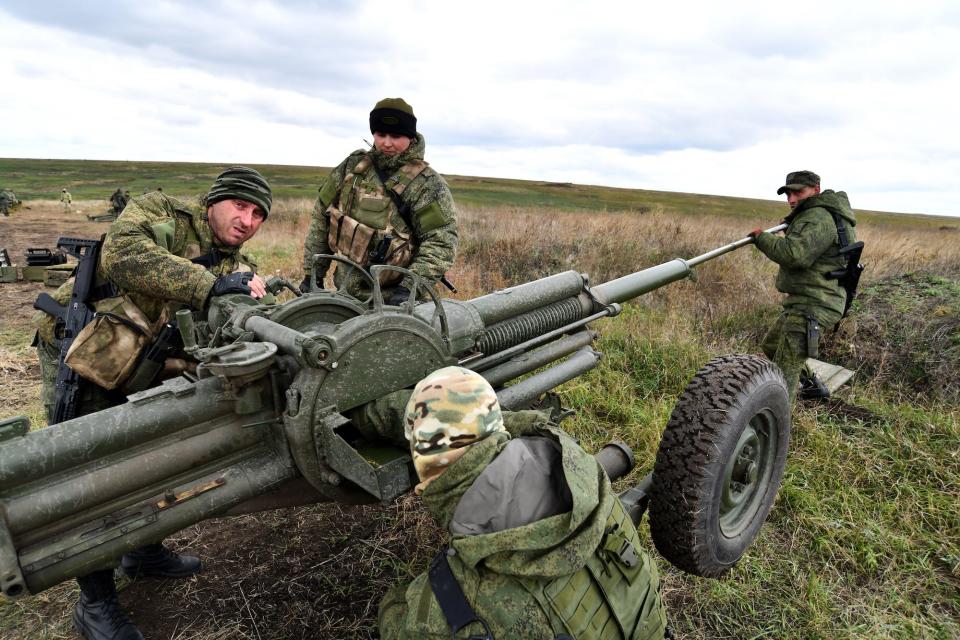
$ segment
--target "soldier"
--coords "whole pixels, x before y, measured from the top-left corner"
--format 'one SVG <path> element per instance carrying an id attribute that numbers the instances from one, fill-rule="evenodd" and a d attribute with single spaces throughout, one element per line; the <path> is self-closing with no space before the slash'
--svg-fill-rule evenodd
<path id="1" fill-rule="evenodd" d="M 111 207 L 112 212 L 118 215 L 123 209 L 126 203 L 122 191 L 119 187 L 110 197 Z"/>
<path id="2" fill-rule="evenodd" d="M 796 171 L 788 174 L 784 185 L 777 190 L 778 195 L 786 194 L 791 213 L 784 220 L 788 225 L 783 237 L 764 232 L 758 228 L 750 232 L 759 250 L 780 266 L 776 282 L 777 289 L 788 295 L 783 301 L 783 310 L 763 340 L 763 352 L 781 368 L 787 381 L 791 402 L 795 398 L 798 385 L 802 377 L 804 397 L 829 397 L 829 391 L 819 379 L 804 368 L 806 357 L 817 358 L 821 328 L 835 326 L 844 315 L 847 293 L 837 280 L 827 274 L 843 269 L 848 261 L 839 252 L 841 248 L 841 235 L 845 234 L 846 244 L 855 243 L 855 216 L 845 191 L 820 190 L 820 176 L 810 171 Z"/>
<path id="3" fill-rule="evenodd" d="M 72 200 L 71 195 L 66 188 L 63 188 L 61 193 L 60 200 L 64 213 L 70 212 Z"/>
<path id="4" fill-rule="evenodd" d="M 2 189 L 0 192 L 0 212 L 4 216 L 9 216 L 9 212 L 14 209 L 20 203 L 15 194 L 11 189 Z"/>
<path id="5" fill-rule="evenodd" d="M 243 167 L 230 167 L 217 177 L 207 194 L 191 201 L 181 201 L 157 192 L 135 198 L 111 227 L 102 246 L 97 291 L 101 292 L 94 304 L 96 310 L 148 328 L 158 328 L 181 308 L 204 309 L 211 297 L 231 293 L 246 293 L 258 299 L 266 293 L 264 280 L 252 273 L 255 266 L 238 251 L 255 234 L 268 215 L 272 201 L 271 187 L 257 171 Z M 73 619 L 78 632 L 89 640 L 123 640 L 143 638 L 119 604 L 111 568 L 76 578 L 82 591 Z M 199 558 L 179 555 L 157 543 L 131 552 L 121 559 L 122 570 L 130 576 L 186 577 L 200 570 Z M 34 319 L 38 329 L 36 344 L 43 378 L 43 402 L 52 419 L 59 352 L 55 346 L 56 318 L 40 311 Z M 82 379 L 79 415 L 91 413 L 125 402 L 121 389 L 108 389 Z M 114 359 L 130 358 L 127 354 L 111 354 L 109 341 L 94 366 L 108 368 Z M 69 300 L 73 284 L 71 279 L 53 297 L 62 304 Z"/>
<path id="6" fill-rule="evenodd" d="M 333 170 L 321 185 L 304 248 L 304 291 L 315 266 L 319 286 L 330 265 L 329 259 L 314 265 L 313 256 L 318 253 L 342 255 L 365 267 L 380 263 L 404 267 L 434 283 L 439 281 L 453 262 L 458 242 L 454 202 L 445 180 L 424 161 L 425 139 L 416 129 L 417 120 L 410 105 L 399 97 L 379 101 L 370 113 L 369 121 L 375 144 L 371 149 L 355 151 Z M 411 279 L 393 271 L 380 277 L 387 304 L 397 305 L 408 299 L 412 285 Z M 335 275 L 336 286 L 361 299 L 369 294 L 369 288 L 354 270 L 338 265 Z"/>
<path id="7" fill-rule="evenodd" d="M 426 509 L 449 535 L 449 544 L 436 555 L 429 571 L 388 591 L 379 608 L 379 628 L 382 639 L 474 637 L 479 638 L 665 638 L 666 618 L 660 595 L 658 572 L 598 462 L 539 411 L 501 412 L 494 390 L 480 374 L 458 367 L 447 367 L 434 372 L 417 384 L 406 406 L 405 426 L 420 483 L 416 487 Z"/>

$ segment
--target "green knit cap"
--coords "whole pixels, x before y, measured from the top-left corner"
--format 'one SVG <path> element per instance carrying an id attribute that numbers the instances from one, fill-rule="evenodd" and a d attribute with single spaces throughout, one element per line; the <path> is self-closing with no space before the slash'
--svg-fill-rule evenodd
<path id="1" fill-rule="evenodd" d="M 238 166 L 228 168 L 218 175 L 206 196 L 206 204 L 211 205 L 217 202 L 228 199 L 239 199 L 255 204 L 263 210 L 266 217 L 269 213 L 272 203 L 272 192 L 269 184 L 259 172 L 250 168 Z"/>

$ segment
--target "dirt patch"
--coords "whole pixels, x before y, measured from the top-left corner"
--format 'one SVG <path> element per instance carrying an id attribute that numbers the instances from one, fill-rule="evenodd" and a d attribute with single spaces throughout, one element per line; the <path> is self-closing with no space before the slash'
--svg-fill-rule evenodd
<path id="1" fill-rule="evenodd" d="M 26 252 L 28 248 L 48 248 L 54 251 L 58 239 L 62 236 L 86 238 L 99 238 L 109 227 L 105 224 L 86 221 L 84 213 L 79 213 L 76 207 L 72 213 L 64 213 L 58 203 L 30 202 L 30 209 L 22 209 L 8 217 L 0 217 L 0 249 L 6 249 L 14 265 L 26 266 Z M 13 283 L 0 283 L 0 316 L 4 329 L 28 327 L 34 311 L 31 305 L 41 291 L 47 290 L 42 283 L 21 281 Z M 89 208 L 81 206 L 79 212 Z"/>
<path id="2" fill-rule="evenodd" d="M 357 507 L 321 505 L 206 522 L 187 529 L 168 542 L 177 549 L 201 556 L 205 570 L 187 581 L 137 580 L 124 589 L 121 598 L 148 637 L 167 638 L 375 638 L 377 608 L 384 594 L 411 561 L 425 566 L 429 558 L 421 557 L 424 537 L 437 539 L 430 549 L 439 546 L 439 535 L 414 498 L 408 497 L 386 508 L 379 505 Z"/>
<path id="3" fill-rule="evenodd" d="M 850 318 L 842 323 L 839 331 L 824 351 L 825 359 L 839 363 L 878 384 L 882 384 L 906 396 L 932 401 L 960 402 L 960 317 L 960 273 L 935 274 L 927 273 L 913 273 L 886 278 L 869 285 L 857 298 Z"/>

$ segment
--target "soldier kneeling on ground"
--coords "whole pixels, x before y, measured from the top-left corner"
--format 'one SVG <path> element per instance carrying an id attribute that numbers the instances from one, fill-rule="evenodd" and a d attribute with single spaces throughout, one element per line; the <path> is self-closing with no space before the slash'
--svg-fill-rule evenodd
<path id="1" fill-rule="evenodd" d="M 667 632 L 656 567 L 650 556 L 642 550 L 638 535 L 599 463 L 540 411 L 501 412 L 495 392 L 480 374 L 458 367 L 446 367 L 429 375 L 417 385 L 407 404 L 404 419 L 424 506 L 450 537 L 446 546 L 436 555 L 428 572 L 390 590 L 379 607 L 379 629 L 382 638 L 573 638 L 662 639 Z"/>

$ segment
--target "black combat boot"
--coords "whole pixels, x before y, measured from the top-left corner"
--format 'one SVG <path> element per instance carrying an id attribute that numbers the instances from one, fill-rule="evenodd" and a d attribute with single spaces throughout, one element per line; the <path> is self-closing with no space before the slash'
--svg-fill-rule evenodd
<path id="1" fill-rule="evenodd" d="M 120 605 L 114 581 L 113 570 L 107 569 L 78 577 L 77 581 L 81 589 L 81 597 L 75 608 L 73 623 L 78 633 L 87 640 L 143 640 L 143 635 L 129 618 Z"/>
<path id="2" fill-rule="evenodd" d="M 800 381 L 800 397 L 806 399 L 825 399 L 830 397 L 830 391 L 815 373 L 811 374 L 801 374 Z"/>
<path id="3" fill-rule="evenodd" d="M 143 546 L 124 555 L 121 560 L 121 567 L 126 575 L 134 578 L 139 577 L 159 577 L 180 578 L 189 576 L 198 572 L 201 567 L 201 560 L 194 556 L 180 555 L 166 548 L 160 543 Z"/>

